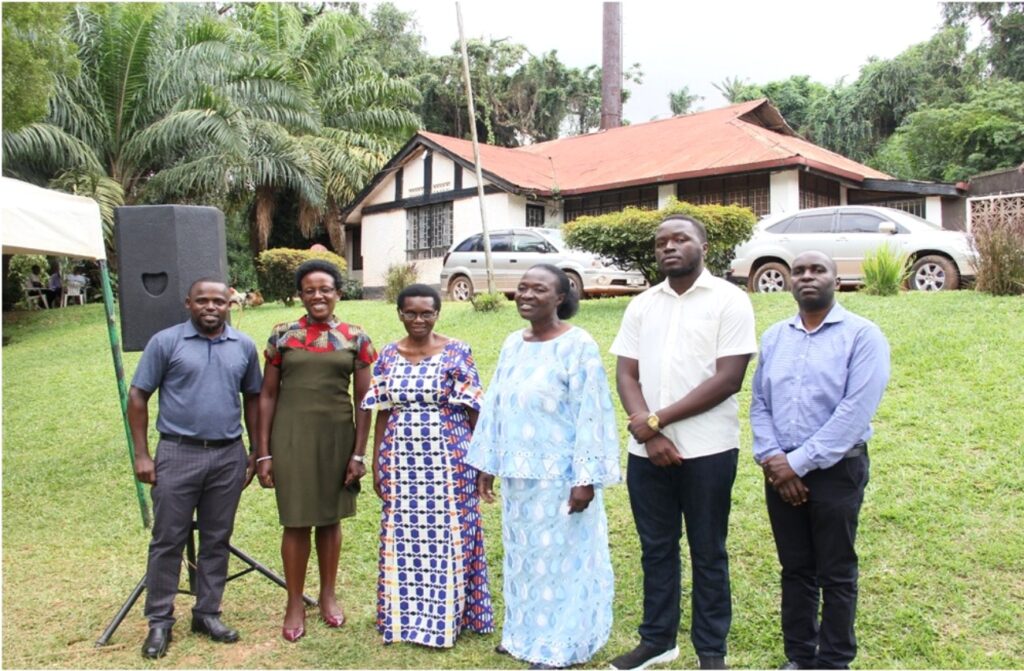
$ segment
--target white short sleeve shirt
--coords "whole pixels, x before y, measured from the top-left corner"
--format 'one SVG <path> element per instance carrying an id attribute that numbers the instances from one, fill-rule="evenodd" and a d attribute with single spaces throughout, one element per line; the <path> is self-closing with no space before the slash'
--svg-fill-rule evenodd
<path id="1" fill-rule="evenodd" d="M 612 354 L 638 360 L 640 382 L 644 398 L 652 413 L 676 402 L 715 373 L 717 358 L 758 352 L 753 308 L 745 292 L 727 281 L 714 277 L 705 269 L 692 286 L 683 294 L 677 294 L 666 281 L 654 286 L 632 300 L 625 311 L 620 329 L 611 347 Z M 661 432 L 676 445 L 683 458 L 693 458 L 720 453 L 739 446 L 738 402 L 734 394 L 715 407 L 701 414 L 664 426 Z M 629 453 L 647 458 L 645 447 L 629 437 Z"/>

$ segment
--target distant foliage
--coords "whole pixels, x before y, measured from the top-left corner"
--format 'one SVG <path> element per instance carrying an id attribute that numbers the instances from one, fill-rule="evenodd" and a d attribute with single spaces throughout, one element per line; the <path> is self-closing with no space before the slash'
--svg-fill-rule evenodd
<path id="1" fill-rule="evenodd" d="M 866 252 L 863 260 L 864 282 L 863 292 L 872 295 L 889 296 L 898 294 L 909 276 L 911 264 L 909 256 L 891 247 L 886 243 L 873 250 Z"/>
<path id="2" fill-rule="evenodd" d="M 507 305 L 509 301 L 504 294 L 500 293 L 478 293 L 472 296 L 471 301 L 475 312 L 495 312 L 500 310 Z"/>
<path id="3" fill-rule="evenodd" d="M 388 265 L 385 275 L 384 300 L 389 303 L 394 303 L 397 299 L 399 293 L 408 286 L 417 282 L 418 274 L 418 269 L 415 262 L 407 262 Z"/>
<path id="4" fill-rule="evenodd" d="M 287 305 L 292 305 L 296 294 L 295 281 L 295 271 L 303 262 L 316 259 L 327 261 L 336 265 L 343 275 L 347 272 L 347 264 L 343 258 L 331 252 L 282 248 L 265 250 L 257 257 L 256 264 L 257 275 L 264 299 L 268 301 L 281 300 Z"/>
<path id="5" fill-rule="evenodd" d="M 757 219 L 750 209 L 733 205 L 695 205 L 673 199 L 663 209 L 654 211 L 629 207 L 620 212 L 596 216 L 581 217 L 565 225 L 564 230 L 565 241 L 571 246 L 594 253 L 623 268 L 640 271 L 651 284 L 661 280 L 654 256 L 654 237 L 657 227 L 666 216 L 673 214 L 688 215 L 704 223 L 707 229 L 709 247 L 705 260 L 706 267 L 715 275 L 722 275 L 727 271 L 737 245 L 749 239 Z"/>
<path id="6" fill-rule="evenodd" d="M 361 300 L 363 297 L 363 285 L 361 281 L 353 278 L 346 278 L 343 282 L 342 287 L 339 292 L 339 300 Z"/>
<path id="7" fill-rule="evenodd" d="M 977 289 L 994 295 L 1024 295 L 1024 217 L 1007 214 L 1000 217 L 994 217 L 975 220 L 972 230 L 972 243 L 979 256 L 976 283 Z"/>

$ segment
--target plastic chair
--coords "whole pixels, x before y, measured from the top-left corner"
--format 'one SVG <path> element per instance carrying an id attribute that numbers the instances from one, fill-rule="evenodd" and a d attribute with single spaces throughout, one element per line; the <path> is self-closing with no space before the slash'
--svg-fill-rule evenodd
<path id="1" fill-rule="evenodd" d="M 49 309 L 48 298 L 41 288 L 29 285 L 25 285 L 26 301 L 29 309 Z"/>
<path id="2" fill-rule="evenodd" d="M 85 283 L 80 281 L 67 278 L 64 282 L 64 287 L 62 299 L 62 307 L 67 307 L 69 299 L 76 300 L 83 306 L 86 300 L 85 291 Z"/>

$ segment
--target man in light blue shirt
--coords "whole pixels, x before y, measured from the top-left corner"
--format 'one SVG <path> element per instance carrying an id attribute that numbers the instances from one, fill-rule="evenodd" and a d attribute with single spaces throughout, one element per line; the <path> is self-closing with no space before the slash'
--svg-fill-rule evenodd
<path id="1" fill-rule="evenodd" d="M 800 309 L 797 317 L 774 324 L 762 336 L 759 361 L 754 378 L 750 415 L 755 460 L 764 468 L 767 506 L 782 570 L 782 626 L 787 663 L 781 668 L 798 669 L 847 668 L 856 655 L 855 620 L 858 567 L 854 545 L 858 518 L 869 473 L 867 442 L 873 433 L 870 422 L 878 406 L 890 374 L 889 346 L 877 325 L 846 310 L 833 299 L 839 284 L 835 262 L 822 252 L 805 252 L 793 260 L 791 289 Z"/>

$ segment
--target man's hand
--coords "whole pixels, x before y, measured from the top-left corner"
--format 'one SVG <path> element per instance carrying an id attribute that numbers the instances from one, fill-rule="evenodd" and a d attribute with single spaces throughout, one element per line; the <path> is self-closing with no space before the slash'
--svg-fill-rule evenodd
<path id="1" fill-rule="evenodd" d="M 799 477 L 794 477 L 775 489 L 782 499 L 786 502 L 794 506 L 803 505 L 807 500 L 809 490 L 803 483 Z"/>
<path id="2" fill-rule="evenodd" d="M 644 444 L 659 433 L 647 425 L 647 420 L 651 413 L 649 412 L 637 412 L 629 417 L 629 422 L 628 429 L 630 433 L 638 443 Z"/>
<path id="3" fill-rule="evenodd" d="M 762 466 L 769 484 L 777 489 L 785 483 L 794 478 L 798 478 L 797 474 L 792 469 L 785 454 L 780 453 L 774 455 L 763 462 Z"/>
<path id="4" fill-rule="evenodd" d="M 354 459 L 350 459 L 346 471 L 346 475 L 344 485 L 348 486 L 362 478 L 366 472 L 365 464 L 362 462 Z"/>
<path id="5" fill-rule="evenodd" d="M 588 485 L 584 486 L 575 486 L 571 488 L 570 495 L 568 502 L 569 510 L 569 514 L 578 513 L 585 511 L 594 497 L 594 489 L 593 485 Z"/>
<path id="6" fill-rule="evenodd" d="M 250 484 L 256 472 L 256 457 L 255 453 L 249 453 L 247 460 L 247 465 L 245 473 L 245 478 L 243 486 L 243 489 L 247 488 Z"/>
<path id="7" fill-rule="evenodd" d="M 156 473 L 154 461 L 147 453 L 143 455 L 136 455 L 134 462 L 134 468 L 137 479 L 144 484 L 156 485 Z"/>
<path id="8" fill-rule="evenodd" d="M 263 488 L 274 488 L 274 481 L 272 467 L 272 459 L 264 459 L 256 464 L 256 469 L 259 482 Z"/>
<path id="9" fill-rule="evenodd" d="M 487 503 L 493 503 L 495 499 L 493 490 L 494 480 L 494 475 L 482 472 L 479 472 L 477 479 L 477 491 L 479 496 Z"/>
<path id="10" fill-rule="evenodd" d="M 649 460 L 655 465 L 660 467 L 677 466 L 682 464 L 683 460 L 676 447 L 669 439 L 662 434 L 657 433 L 646 442 L 645 446 Z"/>

